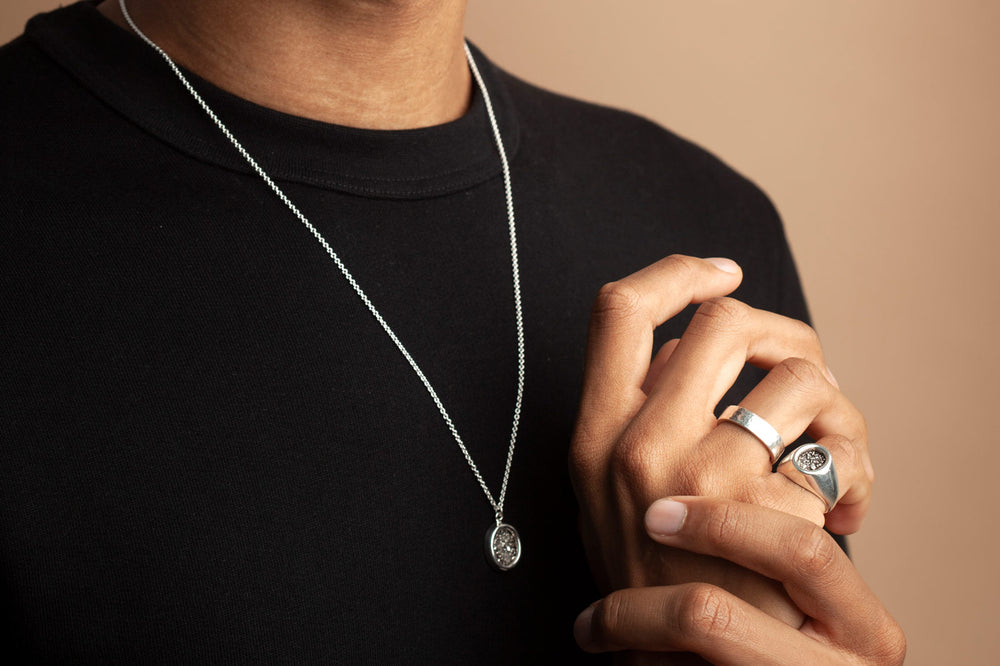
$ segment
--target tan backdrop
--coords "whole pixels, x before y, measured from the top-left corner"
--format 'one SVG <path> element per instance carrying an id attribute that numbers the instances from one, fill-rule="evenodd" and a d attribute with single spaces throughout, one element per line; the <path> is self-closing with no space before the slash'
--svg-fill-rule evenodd
<path id="1" fill-rule="evenodd" d="M 572 95 L 635 110 L 710 148 L 768 190 L 783 214 L 830 362 L 842 386 L 869 417 L 878 479 L 876 501 L 863 531 L 853 541 L 856 564 L 908 632 L 911 664 L 993 664 L 1000 652 L 995 605 L 1000 594 L 994 500 L 998 430 L 993 410 L 1000 408 L 997 295 L 1000 240 L 1000 4 L 983 0 L 893 0 L 850 2 L 786 0 L 724 1 L 471 0 L 467 33 L 495 60 L 526 79 Z M 0 42 L 19 33 L 26 17 L 55 4 L 52 0 L 5 0 L 0 7 Z"/>

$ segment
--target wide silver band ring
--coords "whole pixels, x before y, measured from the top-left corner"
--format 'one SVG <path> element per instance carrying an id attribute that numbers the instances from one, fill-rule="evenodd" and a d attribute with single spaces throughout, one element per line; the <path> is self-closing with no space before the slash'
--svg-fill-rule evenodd
<path id="1" fill-rule="evenodd" d="M 813 493 L 825 503 L 825 513 L 831 511 L 837 503 L 839 495 L 839 485 L 830 450 L 818 444 L 807 444 L 796 448 L 781 459 L 776 471 L 781 473 L 798 485 Z"/>
<path id="2" fill-rule="evenodd" d="M 767 449 L 770 455 L 770 460 L 772 464 L 780 455 L 784 449 L 783 439 L 774 427 L 764 419 L 755 414 L 751 411 L 737 405 L 731 405 L 724 410 L 719 421 L 729 421 L 743 428 L 755 436 Z"/>

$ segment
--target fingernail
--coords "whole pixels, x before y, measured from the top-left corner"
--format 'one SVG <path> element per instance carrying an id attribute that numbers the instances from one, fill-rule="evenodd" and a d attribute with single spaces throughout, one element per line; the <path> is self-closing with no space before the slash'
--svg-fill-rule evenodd
<path id="1" fill-rule="evenodd" d="M 867 455 L 863 455 L 863 464 L 867 475 L 870 482 L 874 482 L 875 474 L 874 469 L 870 457 Z"/>
<path id="2" fill-rule="evenodd" d="M 574 623 L 573 630 L 574 637 L 577 643 L 582 649 L 587 650 L 592 642 L 592 618 L 598 602 L 595 602 L 581 613 L 576 619 Z"/>
<path id="3" fill-rule="evenodd" d="M 661 499 L 653 503 L 646 512 L 645 519 L 646 528 L 649 533 L 662 536 L 670 536 L 679 532 L 684 522 L 687 512 L 687 507 L 682 503 L 669 499 Z"/>
<path id="4" fill-rule="evenodd" d="M 740 271 L 738 264 L 732 260 L 727 258 L 723 258 L 714 257 L 704 259 L 711 263 L 724 272 L 734 274 Z"/>
<path id="5" fill-rule="evenodd" d="M 826 373 L 831 382 L 835 387 L 839 389 L 839 383 L 829 367 L 830 366 L 826 366 Z"/>

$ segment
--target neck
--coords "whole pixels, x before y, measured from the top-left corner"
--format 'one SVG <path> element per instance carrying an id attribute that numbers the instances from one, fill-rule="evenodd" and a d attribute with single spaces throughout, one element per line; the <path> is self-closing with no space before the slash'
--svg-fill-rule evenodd
<path id="1" fill-rule="evenodd" d="M 406 129 L 435 125 L 457 119 L 467 110 L 472 85 L 464 53 L 463 30 L 465 0 L 141 0 L 126 0 L 127 9 L 138 27 L 178 63 L 221 88 L 257 104 L 283 112 L 330 123 L 368 129 Z M 98 9 L 109 18 L 129 30 L 116 0 L 105 0 Z"/>

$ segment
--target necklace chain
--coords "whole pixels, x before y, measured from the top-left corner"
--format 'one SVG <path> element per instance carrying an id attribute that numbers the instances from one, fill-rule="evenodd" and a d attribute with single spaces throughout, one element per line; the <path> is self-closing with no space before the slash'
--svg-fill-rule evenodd
<path id="1" fill-rule="evenodd" d="M 125 5 L 125 0 L 118 0 L 124 18 L 133 31 L 165 60 L 180 81 L 203 110 L 251 167 L 315 238 L 333 261 L 344 277 L 413 369 L 434 402 L 476 479 L 495 512 L 497 525 L 503 522 L 503 510 L 520 420 L 525 372 L 525 350 L 521 296 L 513 197 L 509 166 L 501 135 L 489 94 L 468 44 L 464 44 L 466 57 L 472 74 L 482 95 L 502 166 L 510 240 L 516 325 L 518 374 L 516 399 L 503 478 L 499 495 L 494 498 L 447 411 L 434 388 L 410 353 L 326 239 L 241 144 L 195 89 L 167 53 L 140 30 L 131 17 Z"/>

